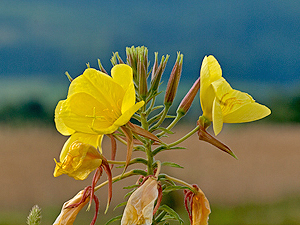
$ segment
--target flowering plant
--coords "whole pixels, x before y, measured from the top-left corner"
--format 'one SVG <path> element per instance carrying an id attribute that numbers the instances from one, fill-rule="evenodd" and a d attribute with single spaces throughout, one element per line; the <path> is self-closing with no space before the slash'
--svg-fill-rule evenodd
<path id="1" fill-rule="evenodd" d="M 135 225 L 167 224 L 168 220 L 176 220 L 183 225 L 183 221 L 175 210 L 166 205 L 161 203 L 165 193 L 181 189 L 185 199 L 184 203 L 192 225 L 208 225 L 208 218 L 211 211 L 209 203 L 203 191 L 196 184 L 190 184 L 175 176 L 164 173 L 162 166 L 180 166 L 173 162 L 162 162 L 158 160 L 159 152 L 181 148 L 178 145 L 195 133 L 199 134 L 199 139 L 210 143 L 229 154 L 236 157 L 229 147 L 224 144 L 206 131 L 212 122 L 215 136 L 222 130 L 223 123 L 239 123 L 257 120 L 267 116 L 271 113 L 270 109 L 256 102 L 250 95 L 233 89 L 223 77 L 220 65 L 213 56 L 205 56 L 202 63 L 200 75 L 179 105 L 175 116 L 169 115 L 169 110 L 174 101 L 182 71 L 183 55 L 178 53 L 175 63 L 171 72 L 165 93 L 163 105 L 156 105 L 157 95 L 164 93 L 158 89 L 170 55 L 162 56 L 160 63 L 156 52 L 154 63 L 149 71 L 148 51 L 147 47 L 132 47 L 126 49 L 126 63 L 122 60 L 118 53 L 114 53 L 111 61 L 113 65 L 110 75 L 106 71 L 98 59 L 99 70 L 88 67 L 82 74 L 74 79 L 67 74 L 71 82 L 67 98 L 59 102 L 55 110 L 55 121 L 57 130 L 62 134 L 70 137 L 61 149 L 60 162 L 55 161 L 56 165 L 54 176 L 65 174 L 80 180 L 86 179 L 91 172 L 95 171 L 91 185 L 80 191 L 75 197 L 64 204 L 61 212 L 54 224 L 73 224 L 78 212 L 88 203 L 89 208 L 94 200 L 96 212 L 91 224 L 96 223 L 99 206 L 99 201 L 95 193 L 105 185 L 109 185 L 108 192 L 107 211 L 113 194 L 112 183 L 136 175 L 137 181 L 125 207 L 123 215 L 117 216 L 106 223 L 108 224 L 120 219 L 122 225 Z M 168 134 L 172 134 L 172 129 L 188 111 L 200 88 L 200 100 L 203 114 L 199 119 L 194 129 L 176 141 L 171 143 L 161 140 Z M 115 161 L 117 141 L 127 146 L 126 158 L 122 161 Z M 111 157 L 104 156 L 102 150 L 102 141 L 104 134 L 111 139 Z M 115 164 L 123 166 L 123 172 L 115 176 L 111 175 Z M 107 175 L 107 181 L 96 185 L 104 170 Z M 144 157 L 133 158 L 133 150 L 144 152 Z M 128 171 L 128 166 L 133 167 L 138 163 L 144 165 L 144 170 L 135 168 Z M 164 119 L 172 119 L 171 123 L 165 126 Z"/>

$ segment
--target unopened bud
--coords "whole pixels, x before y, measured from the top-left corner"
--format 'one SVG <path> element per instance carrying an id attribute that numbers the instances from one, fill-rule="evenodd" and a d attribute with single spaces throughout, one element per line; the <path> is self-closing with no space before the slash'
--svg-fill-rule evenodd
<path id="1" fill-rule="evenodd" d="M 151 82 L 151 86 L 149 90 L 153 92 L 153 93 L 157 93 L 156 92 L 160 84 L 160 82 L 162 75 L 163 74 L 170 55 L 162 56 L 161 61 L 159 66 L 157 68 L 157 53 L 155 56 L 155 62 L 152 71 Z"/>
<path id="2" fill-rule="evenodd" d="M 147 49 L 146 48 L 145 52 L 139 52 L 137 64 L 137 72 L 139 80 L 138 87 L 138 92 L 141 99 L 145 100 L 147 95 L 148 90 L 147 89 L 147 62 L 145 65 L 145 57 L 147 54 L 146 55 L 142 53 L 148 53 Z"/>
<path id="3" fill-rule="evenodd" d="M 192 103 L 200 88 L 200 78 L 198 78 L 195 82 L 192 87 L 183 99 L 180 104 L 177 110 L 177 114 L 181 114 L 182 116 L 186 114 L 190 108 Z"/>
<path id="4" fill-rule="evenodd" d="M 165 96 L 164 103 L 166 106 L 170 106 L 172 103 L 175 97 L 177 90 L 181 74 L 182 70 L 183 59 L 183 55 L 178 52 L 176 61 L 173 68 L 169 79 Z"/>
<path id="5" fill-rule="evenodd" d="M 127 62 L 128 65 L 132 68 L 133 72 L 133 79 L 137 87 L 140 88 L 140 84 L 144 89 L 146 87 L 145 84 L 147 85 L 146 80 L 147 80 L 148 72 L 147 74 L 148 66 L 148 50 L 145 46 L 137 47 L 132 46 L 131 48 L 126 48 Z M 140 91 L 139 93 L 143 95 L 146 93 L 147 95 L 147 87 L 145 92 L 145 90 Z M 139 83 L 142 82 L 142 84 Z"/>

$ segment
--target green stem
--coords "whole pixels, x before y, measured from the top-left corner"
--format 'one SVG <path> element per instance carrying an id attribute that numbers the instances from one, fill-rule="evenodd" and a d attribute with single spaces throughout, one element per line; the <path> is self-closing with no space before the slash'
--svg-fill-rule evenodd
<path id="1" fill-rule="evenodd" d="M 199 130 L 199 125 L 197 126 L 191 131 L 187 134 L 178 140 L 168 145 L 168 147 L 172 147 L 177 145 L 184 141 Z"/>
<path id="2" fill-rule="evenodd" d="M 187 187 L 193 191 L 194 192 L 196 192 L 195 188 L 190 184 L 189 184 L 186 182 L 177 178 L 167 175 L 164 175 L 165 178 L 172 181 L 176 183 L 182 184 L 183 186 Z"/>
<path id="3" fill-rule="evenodd" d="M 136 159 L 132 159 L 129 164 L 130 165 L 137 163 L 141 163 L 146 165 L 148 164 L 147 160 L 146 160 L 142 158 L 134 158 Z M 125 165 L 126 163 L 126 161 L 120 161 L 108 160 L 106 161 L 110 164 Z"/>
<path id="4" fill-rule="evenodd" d="M 136 170 L 132 170 L 127 172 L 126 172 L 123 174 L 121 174 L 112 178 L 113 183 L 114 182 L 118 180 L 119 180 L 135 175 L 146 175 L 144 174 L 139 173 L 142 171 Z M 94 190 L 96 191 L 99 190 L 99 189 L 107 184 L 108 184 L 109 181 L 108 180 L 104 182 L 97 186 L 96 186 Z M 144 172 L 143 170 L 142 172 Z"/>
<path id="5" fill-rule="evenodd" d="M 165 105 L 165 107 L 162 112 L 162 116 L 161 114 L 159 121 L 154 125 L 152 126 L 150 131 L 153 131 L 162 124 L 166 117 L 170 107 L 170 105 Z"/>
<path id="6" fill-rule="evenodd" d="M 170 125 L 165 129 L 170 130 L 177 124 L 177 123 L 184 115 L 182 114 L 177 114 L 175 118 Z M 158 135 L 157 133 L 157 137 L 160 137 L 165 134 L 165 131 L 160 132 Z"/>

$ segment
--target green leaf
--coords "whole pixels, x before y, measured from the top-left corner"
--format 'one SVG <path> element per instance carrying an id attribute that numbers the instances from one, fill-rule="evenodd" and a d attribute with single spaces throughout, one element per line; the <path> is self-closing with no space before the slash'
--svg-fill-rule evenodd
<path id="1" fill-rule="evenodd" d="M 173 209 L 166 205 L 163 205 L 159 207 L 159 210 L 162 210 L 168 213 L 170 217 L 171 218 L 172 218 L 176 220 L 181 224 L 185 223 L 184 222 L 180 217 Z"/>
<path id="2" fill-rule="evenodd" d="M 123 202 L 117 205 L 113 210 L 114 210 L 127 204 L 127 200 L 126 202 Z"/>
<path id="3" fill-rule="evenodd" d="M 167 146 L 161 146 L 153 150 L 152 155 L 153 153 L 153 157 L 154 156 L 158 153 L 162 151 L 169 150 L 186 149 L 187 148 L 181 147 L 171 147 L 171 148 Z"/>
<path id="4" fill-rule="evenodd" d="M 126 194 L 125 194 L 124 198 L 125 198 L 131 195 L 135 190 L 134 188 L 133 190 L 129 192 Z"/>
<path id="5" fill-rule="evenodd" d="M 105 225 L 107 225 L 111 223 L 116 221 L 121 220 L 122 216 L 123 215 L 119 215 L 109 220 Z"/>
<path id="6" fill-rule="evenodd" d="M 157 127 L 157 130 L 161 130 L 165 132 L 166 133 L 170 134 L 174 134 L 175 133 L 163 127 L 159 127 L 158 129 Z"/>
<path id="7" fill-rule="evenodd" d="M 171 162 L 163 162 L 162 165 L 165 166 L 169 166 L 177 168 L 185 168 L 183 167 L 178 164 Z"/>
<path id="8" fill-rule="evenodd" d="M 123 189 L 130 189 L 135 188 L 140 186 L 138 185 L 134 184 L 136 185 L 134 185 L 123 187 Z"/>

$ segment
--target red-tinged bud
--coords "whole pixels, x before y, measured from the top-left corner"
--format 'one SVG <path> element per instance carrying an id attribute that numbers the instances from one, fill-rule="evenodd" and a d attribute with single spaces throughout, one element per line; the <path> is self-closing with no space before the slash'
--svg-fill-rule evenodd
<path id="1" fill-rule="evenodd" d="M 139 95 L 141 98 L 141 99 L 145 100 L 147 95 L 148 90 L 147 89 L 147 64 L 145 64 L 145 57 L 147 50 L 146 48 L 146 52 L 142 52 L 138 55 L 137 72 L 139 78 L 138 91 Z"/>
<path id="2" fill-rule="evenodd" d="M 145 46 L 137 47 L 132 46 L 131 48 L 126 48 L 127 61 L 128 65 L 132 67 L 133 73 L 133 79 L 135 83 L 136 87 L 138 87 L 138 93 L 141 98 L 144 99 L 147 94 L 147 90 L 148 64 L 148 50 Z"/>
<path id="3" fill-rule="evenodd" d="M 206 131 L 205 124 L 204 126 L 200 123 L 205 123 L 205 117 L 203 120 L 203 117 L 200 117 L 197 123 L 199 126 L 198 134 L 199 138 L 199 140 L 202 140 L 211 144 L 223 151 L 229 154 L 235 158 L 237 159 L 237 158 L 233 152 L 232 152 L 230 148 L 217 139 L 211 135 Z"/>
<path id="4" fill-rule="evenodd" d="M 154 79 L 156 71 L 157 71 L 158 65 L 158 52 L 155 52 L 154 54 L 155 56 L 154 65 L 153 65 L 151 77 L 151 81 Z"/>
<path id="5" fill-rule="evenodd" d="M 165 55 L 167 56 L 162 56 L 160 64 L 157 68 L 156 64 L 154 64 L 154 66 L 152 70 L 151 82 L 151 86 L 149 90 L 153 92 L 154 93 L 156 93 L 158 88 L 160 84 L 161 78 L 163 74 L 167 63 L 169 58 L 169 55 Z M 157 54 L 156 57 L 155 61 L 157 62 Z"/>
<path id="6" fill-rule="evenodd" d="M 172 103 L 175 97 L 177 90 L 181 74 L 182 70 L 183 59 L 183 55 L 178 52 L 176 61 L 172 70 L 168 83 L 165 96 L 164 103 L 166 106 L 170 106 Z"/>
<path id="7" fill-rule="evenodd" d="M 183 99 L 180 104 L 177 110 L 177 114 L 181 114 L 183 116 L 187 113 L 190 108 L 192 103 L 200 88 L 200 78 L 198 78 L 195 82 L 192 87 Z"/>

